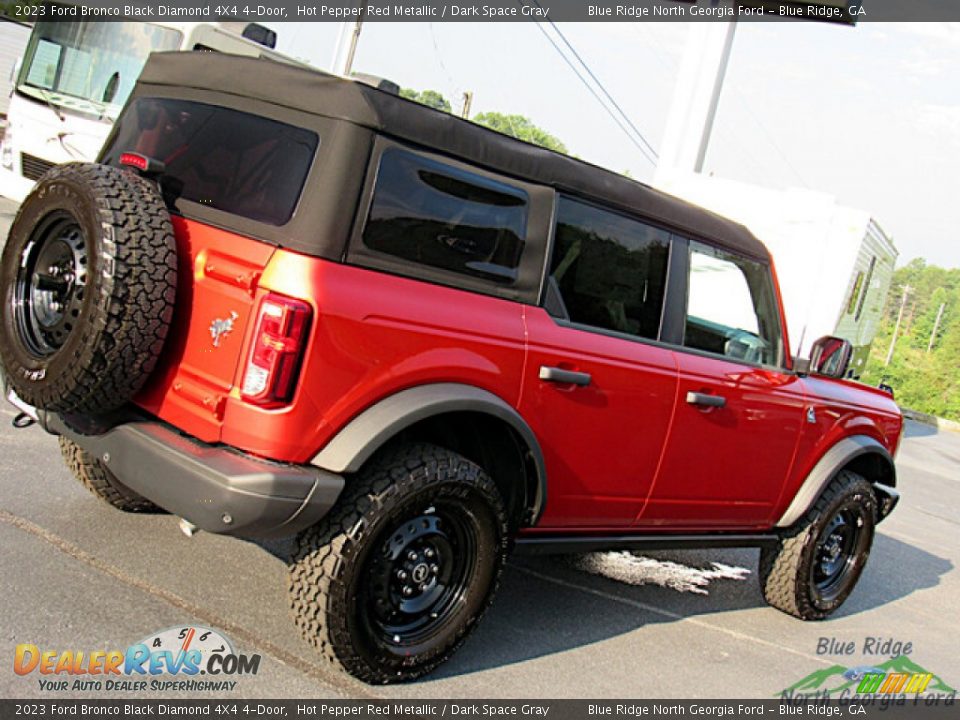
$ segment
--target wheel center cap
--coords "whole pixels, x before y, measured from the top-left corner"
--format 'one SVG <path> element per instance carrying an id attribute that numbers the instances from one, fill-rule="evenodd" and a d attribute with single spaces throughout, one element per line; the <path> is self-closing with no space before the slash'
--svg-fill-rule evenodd
<path id="1" fill-rule="evenodd" d="M 418 563 L 413 569 L 411 573 L 412 580 L 417 583 L 421 583 L 425 581 L 429 575 L 430 569 L 426 563 Z"/>

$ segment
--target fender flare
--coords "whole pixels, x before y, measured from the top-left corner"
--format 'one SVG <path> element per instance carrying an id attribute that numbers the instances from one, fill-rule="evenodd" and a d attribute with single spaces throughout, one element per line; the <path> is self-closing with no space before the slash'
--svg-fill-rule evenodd
<path id="1" fill-rule="evenodd" d="M 545 507 L 547 490 L 545 462 L 540 445 L 533 431 L 517 411 L 498 396 L 475 386 L 456 383 L 438 383 L 419 386 L 398 392 L 379 401 L 365 410 L 344 426 L 311 460 L 312 465 L 339 474 L 357 472 L 371 456 L 399 432 L 426 418 L 452 412 L 475 412 L 490 415 L 505 422 L 518 434 L 529 450 L 536 472 L 536 490 L 531 509 L 532 524 L 539 518 Z"/>
<path id="2" fill-rule="evenodd" d="M 799 520 L 813 505 L 839 469 L 858 457 L 869 454 L 879 455 L 890 467 L 891 477 L 895 478 L 895 467 L 893 459 L 887 450 L 876 440 L 866 435 L 854 435 L 842 439 L 832 446 L 821 458 L 807 476 L 790 504 L 775 525 L 779 528 L 789 527 Z"/>

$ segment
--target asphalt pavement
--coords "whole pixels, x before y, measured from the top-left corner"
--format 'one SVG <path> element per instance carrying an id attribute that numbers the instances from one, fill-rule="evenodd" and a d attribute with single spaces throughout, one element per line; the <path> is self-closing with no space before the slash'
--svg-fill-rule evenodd
<path id="1" fill-rule="evenodd" d="M 12 669 L 16 644 L 35 643 L 44 651 L 121 649 L 158 630 L 190 624 L 220 629 L 242 653 L 262 655 L 259 674 L 240 678 L 235 689 L 219 698 L 769 698 L 811 673 L 833 666 L 875 664 L 882 659 L 861 653 L 865 639 L 878 637 L 912 644 L 910 659 L 954 687 L 960 687 L 960 594 L 958 510 L 960 506 L 960 436 L 910 422 L 898 463 L 902 502 L 894 515 L 880 526 L 868 566 L 853 596 L 831 620 L 806 624 L 765 606 L 756 582 L 756 550 L 726 550 L 648 553 L 642 556 L 615 553 L 511 559 L 493 608 L 459 653 L 425 681 L 400 686 L 370 687 L 334 672 L 299 637 L 287 613 L 285 543 L 256 543 L 205 534 L 185 538 L 170 515 L 126 515 L 99 502 L 71 477 L 61 461 L 56 440 L 35 427 L 18 431 L 11 426 L 14 410 L 3 405 L 0 416 L 0 697 L 103 697 L 99 692 L 41 690 L 38 673 L 19 677 Z M 817 653 L 822 637 L 856 644 L 857 652 L 849 657 Z M 0 238 L 14 209 L 0 200 Z M 114 698 L 157 697 L 149 692 L 115 692 Z M 170 692 L 165 697 L 211 697 L 210 693 Z"/>

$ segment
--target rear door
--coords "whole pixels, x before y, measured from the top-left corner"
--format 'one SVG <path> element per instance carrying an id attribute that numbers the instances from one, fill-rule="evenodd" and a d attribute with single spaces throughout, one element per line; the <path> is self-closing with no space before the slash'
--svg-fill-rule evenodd
<path id="1" fill-rule="evenodd" d="M 771 267 L 764 262 L 677 238 L 675 249 L 678 259 L 686 261 L 684 294 L 678 299 L 681 309 L 686 298 L 676 356 L 679 372 L 677 409 L 661 469 L 647 505 L 637 519 L 638 525 L 711 529 L 759 526 L 766 523 L 790 470 L 804 417 L 804 391 L 797 376 L 781 368 L 786 346 Z"/>
<path id="2" fill-rule="evenodd" d="M 670 234 L 660 228 L 580 201 L 560 197 L 549 271 L 546 308 L 528 306 L 525 311 L 528 348 L 520 410 L 538 437 L 544 453 L 550 485 L 547 508 L 538 526 L 543 529 L 567 527 L 595 528 L 629 526 L 642 507 L 656 473 L 673 412 L 677 382 L 675 359 L 670 349 L 658 344 L 670 249 Z"/>

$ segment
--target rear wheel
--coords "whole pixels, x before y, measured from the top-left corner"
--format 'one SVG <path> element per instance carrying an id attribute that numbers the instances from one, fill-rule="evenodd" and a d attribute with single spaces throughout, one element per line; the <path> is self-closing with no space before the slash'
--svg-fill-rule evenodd
<path id="1" fill-rule="evenodd" d="M 93 494 L 110 505 L 126 512 L 151 513 L 161 513 L 165 511 L 120 482 L 104 463 L 81 448 L 75 443 L 61 436 L 59 440 L 62 455 L 67 466 L 75 477 Z"/>
<path id="2" fill-rule="evenodd" d="M 873 539 L 876 515 L 876 499 L 871 486 L 861 475 L 848 471 L 841 471 L 802 520 L 782 535 L 778 546 L 761 550 L 759 579 L 764 596 L 770 605 L 804 620 L 818 620 L 827 617 L 840 607 L 853 590 L 868 559 Z"/>
<path id="3" fill-rule="evenodd" d="M 330 662 L 365 682 L 384 683 L 414 679 L 429 672 L 453 654 L 479 620 L 493 596 L 506 555 L 507 524 L 502 502 L 493 481 L 478 467 L 455 453 L 430 445 L 415 444 L 392 451 L 350 481 L 331 516 L 299 536 L 290 569 L 290 598 L 295 620 L 302 633 Z"/>

